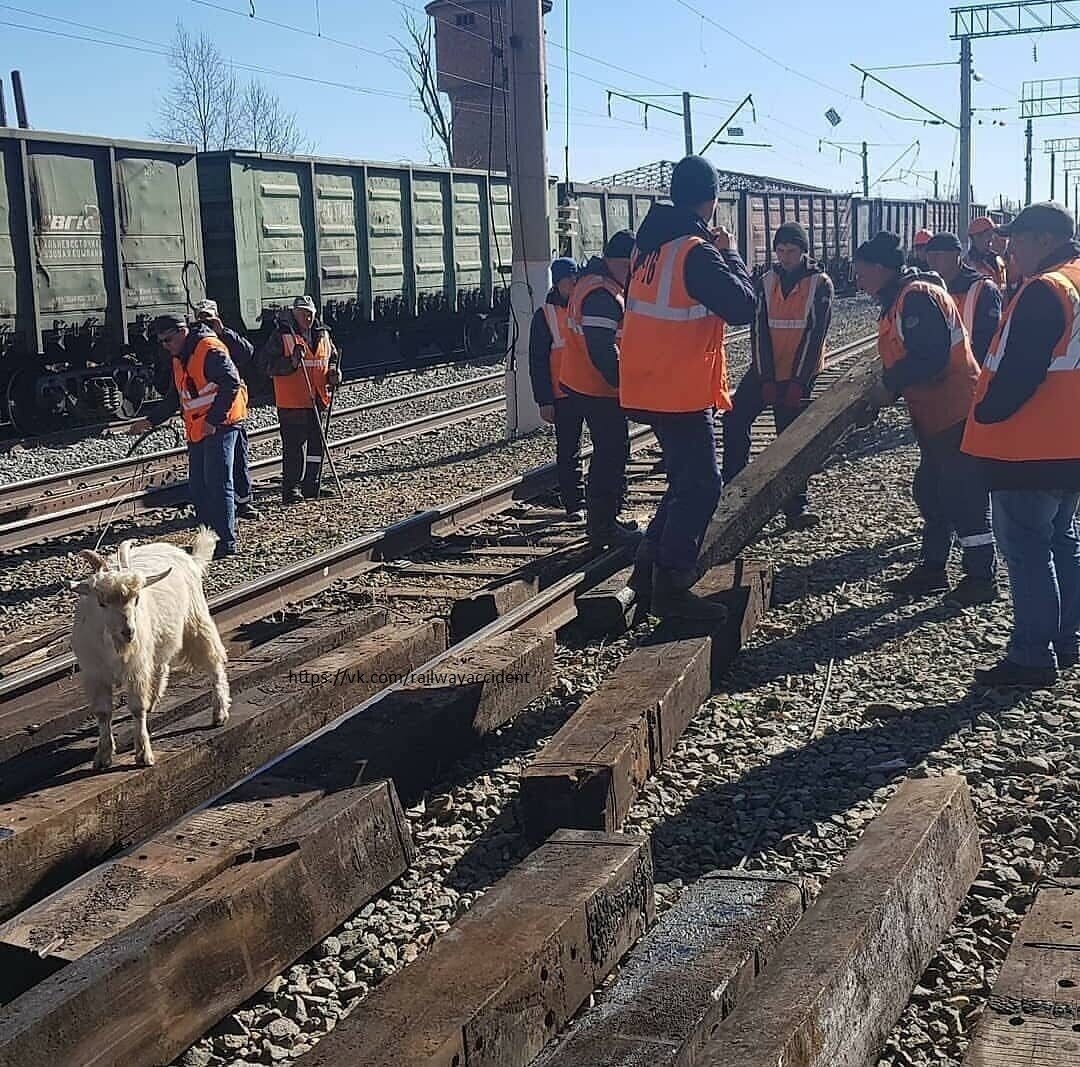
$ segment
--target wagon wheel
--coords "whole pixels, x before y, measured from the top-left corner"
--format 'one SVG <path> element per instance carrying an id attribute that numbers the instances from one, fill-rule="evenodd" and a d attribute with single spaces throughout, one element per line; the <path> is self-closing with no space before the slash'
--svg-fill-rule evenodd
<path id="1" fill-rule="evenodd" d="M 63 416 L 42 412 L 36 404 L 35 389 L 39 369 L 29 364 L 25 364 L 15 369 L 8 380 L 4 392 L 4 398 L 7 415 L 17 432 L 23 436 L 31 436 L 55 430 L 63 424 Z"/>

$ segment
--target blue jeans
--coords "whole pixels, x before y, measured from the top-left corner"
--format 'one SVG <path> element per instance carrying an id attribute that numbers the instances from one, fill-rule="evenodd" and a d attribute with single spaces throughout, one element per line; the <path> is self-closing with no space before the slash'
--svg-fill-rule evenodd
<path id="1" fill-rule="evenodd" d="M 219 427 L 216 433 L 188 446 L 189 470 L 189 492 L 195 507 L 198 522 L 211 528 L 218 534 L 220 544 L 230 549 L 236 549 L 235 494 L 233 476 L 235 456 L 239 434 L 237 426 Z"/>
<path id="2" fill-rule="evenodd" d="M 250 503 L 252 499 L 252 484 L 249 467 L 250 457 L 250 448 L 245 424 L 240 422 L 237 426 L 238 433 L 234 455 L 234 478 L 235 501 L 236 505 Z"/>
<path id="3" fill-rule="evenodd" d="M 1080 493 L 1068 491 L 1020 490 L 993 490 L 992 495 L 993 525 L 999 548 L 1008 568 L 1013 603 L 1014 625 L 1006 658 L 1020 665 L 1036 667 L 1055 666 L 1055 653 L 1075 653 L 1080 646 L 1080 541 L 1075 520 Z"/>
<path id="4" fill-rule="evenodd" d="M 654 563 L 664 569 L 685 572 L 695 569 L 703 537 L 721 495 L 722 481 L 717 462 L 713 411 L 709 409 L 701 412 L 641 415 L 650 422 L 661 446 L 668 487 L 646 532 L 638 553 L 638 560 Z"/>

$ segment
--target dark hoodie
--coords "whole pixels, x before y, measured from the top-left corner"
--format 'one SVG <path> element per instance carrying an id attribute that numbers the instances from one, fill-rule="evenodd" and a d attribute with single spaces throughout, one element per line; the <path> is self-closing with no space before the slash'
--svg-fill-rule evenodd
<path id="1" fill-rule="evenodd" d="M 701 237 L 706 243 L 693 249 L 687 256 L 684 271 L 684 281 L 689 295 L 730 325 L 745 325 L 753 322 L 756 305 L 754 282 L 736 250 L 718 250 L 712 242 L 710 230 L 698 216 L 688 209 L 667 204 L 654 204 L 637 232 L 636 243 L 638 253 L 635 266 L 641 263 L 645 256 L 677 238 L 690 235 Z"/>
<path id="2" fill-rule="evenodd" d="M 581 304 L 582 326 L 589 358 L 611 388 L 618 387 L 618 347 L 616 336 L 623 319 L 623 308 L 610 292 L 603 288 L 592 291 Z M 586 275 L 596 275 L 609 278 L 613 277 L 604 259 L 593 256 L 579 276 L 579 283 Z"/>
<path id="3" fill-rule="evenodd" d="M 817 286 L 814 303 L 807 326 L 809 332 L 805 349 L 808 358 L 799 359 L 796 369 L 796 379 L 807 385 L 816 372 L 818 361 L 831 322 L 834 288 L 831 280 L 821 267 L 804 255 L 801 264 L 790 272 L 785 272 L 777 262 L 772 266 L 780 280 L 781 293 L 786 298 L 800 281 L 810 275 L 817 274 L 822 276 Z M 755 358 L 755 364 L 764 380 L 775 381 L 775 370 L 768 310 L 764 295 L 764 275 L 756 281 L 757 309 L 752 326 L 751 343 Z"/>
<path id="4" fill-rule="evenodd" d="M 548 322 L 543 308 L 538 308 L 534 314 L 530 327 L 529 350 L 529 371 L 534 399 L 538 407 L 551 406 L 554 402 L 554 397 L 551 378 L 551 349 L 553 340 Z M 547 294 L 545 303 L 564 308 L 568 305 L 555 286 Z"/>
<path id="5" fill-rule="evenodd" d="M 930 382 L 944 373 L 948 365 L 952 344 L 948 323 L 939 306 L 923 292 L 913 292 L 905 299 L 903 324 L 905 356 L 892 366 L 883 370 L 883 381 L 887 388 L 897 395 L 914 385 Z M 878 295 L 881 311 L 880 316 L 883 320 L 894 306 L 903 288 L 915 280 L 944 288 L 944 284 L 939 274 L 903 268 L 895 281 L 884 288 Z"/>
<path id="6" fill-rule="evenodd" d="M 204 370 L 207 380 L 216 384 L 218 388 L 215 398 L 207 413 L 207 422 L 217 427 L 222 425 L 241 385 L 240 374 L 230 355 L 217 349 L 213 349 L 207 354 L 204 364 Z M 180 399 L 176 389 L 175 378 L 171 376 L 169 389 L 162 402 L 149 418 L 151 425 L 158 426 L 180 411 Z M 197 323 L 190 326 L 187 340 L 179 357 L 185 368 L 199 341 L 208 337 L 216 338 L 214 331 L 204 324 Z"/>
<path id="7" fill-rule="evenodd" d="M 974 407 L 972 416 L 977 423 L 990 424 L 1006 421 L 1029 401 L 1046 378 L 1054 350 L 1065 329 L 1065 313 L 1055 293 L 1045 282 L 1033 281 L 1016 300 L 1012 313 L 1008 338 L 1000 363 L 983 399 Z M 1059 491 L 1080 489 L 1080 455 L 1076 459 L 1014 462 L 994 460 L 985 460 L 991 487 L 995 489 L 1025 489 Z M 1039 264 L 1038 272 L 1042 273 L 1080 257 L 1080 243 L 1070 242 Z"/>
<path id="8" fill-rule="evenodd" d="M 1002 293 L 995 284 L 977 271 L 962 262 L 960 272 L 947 287 L 950 294 L 956 297 L 957 308 L 962 312 L 963 300 L 973 284 L 981 280 L 987 281 L 980 292 L 973 319 L 971 340 L 974 357 L 981 367 L 984 363 L 989 347 L 1000 321 L 1002 310 Z"/>

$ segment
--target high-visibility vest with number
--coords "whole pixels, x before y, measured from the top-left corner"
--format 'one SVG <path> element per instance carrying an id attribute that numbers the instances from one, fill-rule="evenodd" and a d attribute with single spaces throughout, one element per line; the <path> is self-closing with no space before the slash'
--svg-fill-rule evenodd
<path id="1" fill-rule="evenodd" d="M 618 389 L 607 382 L 590 358 L 584 329 L 589 326 L 614 330 L 616 346 L 621 348 L 624 300 L 622 288 L 609 275 L 587 274 L 580 278 L 574 288 L 567 311 L 567 340 L 560 367 L 560 381 L 562 386 L 578 394 L 596 397 L 618 397 Z M 588 296 L 602 288 L 614 297 L 619 307 L 620 320 L 584 315 L 583 307 Z"/>
<path id="2" fill-rule="evenodd" d="M 568 315 L 570 310 L 565 306 L 546 302 L 542 307 L 552 340 L 550 352 L 550 372 L 553 395 L 555 399 L 565 398 L 566 394 L 560 383 L 560 377 L 569 331 Z"/>
<path id="3" fill-rule="evenodd" d="M 727 378 L 724 321 L 690 296 L 685 283 L 685 267 L 688 254 L 706 242 L 698 236 L 684 236 L 663 244 L 658 250 L 636 256 L 629 284 L 620 358 L 620 403 L 627 410 L 667 413 L 703 411 L 713 406 L 724 412 L 732 407 Z"/>
<path id="4" fill-rule="evenodd" d="M 979 372 L 979 367 L 973 356 L 969 338 L 953 299 L 944 289 L 924 281 L 914 280 L 904 285 L 890 310 L 879 323 L 879 351 L 885 368 L 891 367 L 907 356 L 904 339 L 904 311 L 908 298 L 914 293 L 924 293 L 940 308 L 948 327 L 950 348 L 946 368 L 936 380 L 910 386 L 903 391 L 915 429 L 922 436 L 932 436 L 962 422 L 967 417 Z"/>
<path id="5" fill-rule="evenodd" d="M 1080 404 L 1080 259 L 1073 259 L 1054 269 L 1029 278 L 1006 310 L 991 345 L 976 388 L 973 407 L 984 398 L 999 368 L 1010 338 L 1013 314 L 1027 287 L 1037 281 L 1050 286 L 1062 306 L 1065 326 L 1054 347 L 1047 374 L 1034 393 L 1016 412 L 1003 421 L 983 424 L 969 417 L 962 445 L 964 451 L 974 456 L 1007 461 L 1080 460 L 1080 424 L 1077 417 Z"/>
<path id="6" fill-rule="evenodd" d="M 761 347 L 757 346 L 752 358 L 762 380 L 784 382 L 794 379 L 805 383 L 822 371 L 825 354 L 823 344 L 811 351 L 810 340 L 815 324 L 816 297 L 819 284 L 823 284 L 823 275 L 817 271 L 801 278 L 785 297 L 780 276 L 775 269 L 771 269 L 762 277 L 762 298 L 765 304 L 772 351 L 772 362 L 767 365 Z"/>
<path id="7" fill-rule="evenodd" d="M 297 345 L 301 348 L 300 365 L 292 373 L 273 377 L 275 403 L 278 408 L 295 409 L 313 407 L 313 397 L 319 397 L 324 405 L 328 405 L 330 396 L 328 381 L 331 353 L 329 332 L 321 330 L 314 351 L 299 335 L 289 332 L 282 335 L 283 351 L 286 358 L 292 358 Z"/>
<path id="8" fill-rule="evenodd" d="M 217 383 L 207 379 L 205 369 L 206 356 L 212 351 L 218 351 L 227 357 L 229 353 L 225 344 L 214 336 L 199 339 L 186 365 L 179 357 L 173 357 L 172 366 L 174 381 L 178 393 L 187 441 L 193 444 L 198 443 L 208 436 L 206 417 L 217 396 L 219 388 Z M 223 424 L 227 426 L 236 424 L 244 420 L 247 414 L 247 389 L 242 380 L 240 387 L 227 413 Z"/>

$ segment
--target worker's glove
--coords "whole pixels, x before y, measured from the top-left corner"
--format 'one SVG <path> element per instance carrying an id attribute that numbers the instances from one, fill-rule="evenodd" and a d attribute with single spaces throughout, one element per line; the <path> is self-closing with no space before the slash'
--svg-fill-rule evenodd
<path id="1" fill-rule="evenodd" d="M 761 393 L 763 402 L 765 406 L 776 406 L 778 399 L 778 390 L 777 383 L 773 381 L 763 381 L 761 384 Z"/>
<path id="2" fill-rule="evenodd" d="M 791 380 L 785 383 L 782 397 L 780 401 L 781 406 L 787 408 L 800 408 L 805 398 L 805 392 L 803 384 L 796 380 Z"/>
<path id="3" fill-rule="evenodd" d="M 331 389 L 335 389 L 341 384 L 342 378 L 339 368 L 335 366 L 330 366 L 328 373 L 328 384 Z"/>

